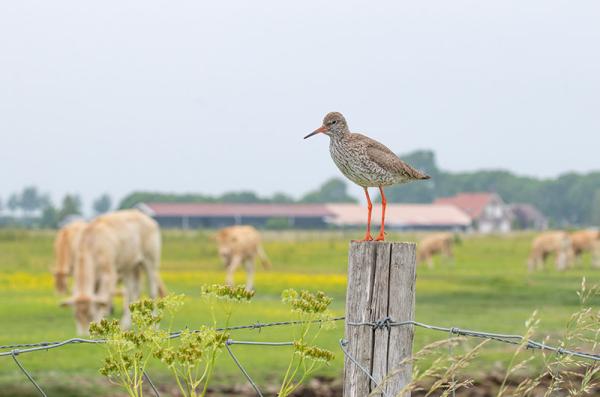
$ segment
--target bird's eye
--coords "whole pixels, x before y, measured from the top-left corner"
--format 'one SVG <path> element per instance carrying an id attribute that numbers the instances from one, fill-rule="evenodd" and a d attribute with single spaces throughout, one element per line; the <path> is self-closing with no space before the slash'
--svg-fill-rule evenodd
<path id="1" fill-rule="evenodd" d="M 336 124 L 337 122 L 337 120 L 333 120 L 332 122 L 331 120 L 331 124 Z"/>

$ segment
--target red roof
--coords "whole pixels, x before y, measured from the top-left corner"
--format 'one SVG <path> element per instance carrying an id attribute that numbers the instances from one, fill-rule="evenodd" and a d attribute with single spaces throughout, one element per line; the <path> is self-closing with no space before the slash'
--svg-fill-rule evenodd
<path id="1" fill-rule="evenodd" d="M 434 204 L 440 204 L 453 205 L 461 209 L 474 219 L 478 218 L 482 213 L 484 209 L 490 202 L 494 198 L 498 196 L 493 193 L 461 193 L 454 196 L 439 198 L 434 201 Z"/>
<path id="2" fill-rule="evenodd" d="M 143 203 L 139 205 L 140 209 L 152 216 L 224 217 L 236 216 L 251 217 L 325 217 L 334 215 L 325 205 L 317 204 L 257 204 L 213 203 Z"/>

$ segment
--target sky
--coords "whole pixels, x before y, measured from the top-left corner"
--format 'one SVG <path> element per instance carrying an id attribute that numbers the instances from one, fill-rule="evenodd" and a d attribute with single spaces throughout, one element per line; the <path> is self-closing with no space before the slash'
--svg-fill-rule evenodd
<path id="1" fill-rule="evenodd" d="M 327 111 L 342 111 L 352 131 L 368 134 L 400 154 L 417 149 L 434 149 L 441 167 L 453 171 L 503 168 L 525 175 L 551 177 L 569 171 L 585 172 L 600 169 L 600 3 L 596 1 L 516 0 L 486 1 L 280 1 L 165 1 L 145 0 L 86 2 L 75 0 L 3 2 L 0 19 L 0 197 L 5 200 L 11 192 L 35 184 L 58 200 L 66 192 L 80 193 L 86 202 L 106 191 L 117 199 L 134 190 L 217 193 L 236 190 L 252 190 L 265 195 L 282 190 L 298 197 L 330 177 L 340 175 L 329 156 L 327 136 L 320 135 L 305 141 L 301 138 L 318 127 Z"/>

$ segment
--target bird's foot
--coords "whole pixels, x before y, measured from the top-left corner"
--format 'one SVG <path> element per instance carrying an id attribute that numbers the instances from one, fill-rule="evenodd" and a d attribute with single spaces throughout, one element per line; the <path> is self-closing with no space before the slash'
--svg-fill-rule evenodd
<path id="1" fill-rule="evenodd" d="M 384 233 L 380 233 L 375 239 L 375 241 L 385 241 L 385 237 Z"/>

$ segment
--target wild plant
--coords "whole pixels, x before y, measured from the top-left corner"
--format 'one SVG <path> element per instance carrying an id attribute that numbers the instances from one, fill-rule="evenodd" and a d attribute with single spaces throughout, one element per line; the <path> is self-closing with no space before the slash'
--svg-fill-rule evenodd
<path id="1" fill-rule="evenodd" d="M 174 314 L 183 303 L 183 296 L 169 296 L 155 301 L 143 299 L 130 305 L 132 320 L 132 326 L 130 330 L 122 330 L 118 321 L 104 319 L 97 323 L 92 323 L 89 330 L 92 337 L 105 340 L 107 355 L 99 372 L 108 377 L 109 381 L 122 387 L 132 397 L 143 397 L 143 381 L 146 367 L 150 359 L 161 346 L 168 337 L 168 332 L 160 329 L 160 324 L 166 314 L 172 318 Z"/>
<path id="2" fill-rule="evenodd" d="M 174 378 L 181 394 L 185 397 L 204 397 L 207 393 L 217 359 L 229 339 L 227 328 L 236 303 L 249 302 L 254 295 L 254 291 L 246 291 L 243 286 L 232 287 L 216 285 L 202 287 L 202 297 L 209 307 L 212 320 L 212 325 L 204 325 L 193 331 L 188 329 L 172 334 L 173 321 L 176 313 L 183 305 L 183 295 L 166 297 L 154 301 L 146 299 L 131 304 L 132 320 L 132 328 L 126 331 L 121 329 L 117 320 L 103 320 L 90 326 L 90 334 L 97 338 L 105 339 L 108 355 L 100 372 L 108 377 L 110 381 L 119 385 L 132 397 L 143 397 L 143 380 L 146 366 L 150 358 L 154 357 L 167 366 Z M 215 313 L 217 309 L 225 314 L 225 326 L 219 330 Z M 160 326 L 168 319 L 168 325 L 163 330 Z"/>
<path id="3" fill-rule="evenodd" d="M 322 292 L 297 291 L 293 289 L 288 289 L 282 292 L 282 302 L 290 306 L 294 319 L 297 323 L 294 330 L 293 352 L 279 389 L 278 397 L 287 397 L 295 390 L 312 374 L 322 366 L 330 363 L 335 357 L 332 352 L 314 345 L 322 329 L 334 326 L 331 313 L 329 309 L 332 299 Z"/>

